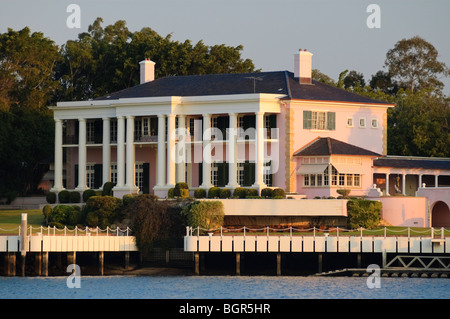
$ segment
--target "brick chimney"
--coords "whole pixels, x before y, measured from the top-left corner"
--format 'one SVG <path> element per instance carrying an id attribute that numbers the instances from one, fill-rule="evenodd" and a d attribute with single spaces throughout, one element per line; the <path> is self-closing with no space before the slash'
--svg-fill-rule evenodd
<path id="1" fill-rule="evenodd" d="M 294 55 L 294 77 L 299 79 L 299 83 L 302 84 L 311 84 L 312 82 L 311 77 L 312 79 L 312 55 L 314 55 L 306 50 L 306 48 L 303 52 L 300 48 L 299 53 L 295 54 Z"/>
<path id="2" fill-rule="evenodd" d="M 149 59 L 142 60 L 144 61 L 139 62 L 140 66 L 140 84 L 141 84 L 152 81 L 155 79 L 155 62 L 154 62 Z"/>

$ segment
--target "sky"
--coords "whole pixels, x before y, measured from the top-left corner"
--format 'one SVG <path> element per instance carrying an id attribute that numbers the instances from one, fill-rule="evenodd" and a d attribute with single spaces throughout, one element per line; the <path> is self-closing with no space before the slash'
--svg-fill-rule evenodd
<path id="1" fill-rule="evenodd" d="M 397 41 L 418 35 L 435 46 L 439 53 L 438 59 L 450 67 L 450 0 L 252 0 L 27 0 L 0 0 L 0 32 L 4 34 L 9 28 L 19 30 L 27 26 L 33 31 L 39 31 L 59 45 L 70 39 L 76 39 L 79 33 L 85 32 L 97 17 L 102 17 L 106 26 L 120 20 L 125 20 L 130 31 L 137 31 L 144 27 L 150 27 L 163 37 L 172 33 L 172 39 L 180 41 L 191 40 L 194 44 L 201 40 L 207 45 L 224 44 L 231 46 L 243 45 L 242 57 L 251 59 L 257 69 L 264 71 L 294 70 L 293 55 L 300 49 L 306 49 L 313 53 L 313 67 L 336 80 L 343 70 L 355 70 L 363 74 L 367 83 L 378 70 L 383 70 L 387 51 L 393 48 Z M 66 9 L 71 3 L 80 7 L 80 28 L 70 28 L 66 22 L 73 12 Z M 444 93 L 450 96 L 450 78 L 440 78 L 445 84 Z M 370 4 L 377 4 L 378 11 L 367 10 Z M 379 22 L 379 27 L 369 27 L 368 21 Z"/>

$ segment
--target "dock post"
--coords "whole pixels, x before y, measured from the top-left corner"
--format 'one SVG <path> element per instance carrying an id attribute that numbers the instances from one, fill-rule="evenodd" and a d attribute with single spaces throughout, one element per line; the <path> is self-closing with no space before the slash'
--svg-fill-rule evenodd
<path id="1" fill-rule="evenodd" d="M 281 276 L 281 253 L 277 253 L 277 276 Z"/>
<path id="2" fill-rule="evenodd" d="M 16 274 L 16 255 L 15 253 L 7 252 L 5 257 L 6 265 L 6 275 L 9 276 L 15 276 Z"/>
<path id="3" fill-rule="evenodd" d="M 195 264 L 194 269 L 195 275 L 199 275 L 200 273 L 200 262 L 199 258 L 200 260 L 199 252 L 195 252 L 194 255 L 194 262 Z"/>
<path id="4" fill-rule="evenodd" d="M 101 251 L 99 253 L 99 272 L 102 277 L 104 274 L 104 253 L 105 252 Z"/>
<path id="5" fill-rule="evenodd" d="M 28 245 L 28 241 L 27 228 L 28 230 L 27 223 L 27 213 L 22 213 L 21 218 L 21 276 L 25 276 L 26 260 L 27 249 L 29 244 Z"/>
<path id="6" fill-rule="evenodd" d="M 37 276 L 41 276 L 42 270 L 42 252 L 37 252 L 35 256 L 35 272 Z"/>
<path id="7" fill-rule="evenodd" d="M 236 254 L 236 275 L 239 276 L 241 275 L 241 255 L 238 251 Z"/>
<path id="8" fill-rule="evenodd" d="M 323 269 L 323 255 L 324 254 L 320 253 L 318 255 L 318 272 L 321 273 Z"/>
<path id="9" fill-rule="evenodd" d="M 49 252 L 45 251 L 47 252 L 43 252 L 42 261 L 42 275 L 44 276 L 48 276 L 48 272 L 49 256 Z"/>
<path id="10" fill-rule="evenodd" d="M 131 252 L 127 251 L 125 253 L 125 269 L 129 269 L 130 261 L 130 253 Z"/>
<path id="11" fill-rule="evenodd" d="M 74 264 L 76 264 L 76 252 L 74 251 L 72 252 L 68 252 L 67 255 L 67 265 Z"/>

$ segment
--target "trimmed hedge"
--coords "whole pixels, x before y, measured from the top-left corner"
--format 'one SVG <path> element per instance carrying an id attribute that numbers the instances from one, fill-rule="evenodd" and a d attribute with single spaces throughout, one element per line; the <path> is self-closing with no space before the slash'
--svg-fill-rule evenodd
<path id="1" fill-rule="evenodd" d="M 58 193 L 58 197 L 59 203 L 69 203 L 70 201 L 70 194 L 68 190 L 63 190 Z"/>
<path id="2" fill-rule="evenodd" d="M 96 191 L 91 189 L 88 189 L 83 192 L 83 201 L 86 202 L 88 201 L 90 197 L 96 196 Z"/>
<path id="3" fill-rule="evenodd" d="M 55 192 L 49 192 L 46 196 L 46 200 L 48 204 L 55 204 L 57 199 L 57 196 Z"/>
<path id="4" fill-rule="evenodd" d="M 239 187 L 235 189 L 233 193 L 233 197 L 244 198 L 247 196 L 247 189 L 242 187 Z"/>
<path id="5" fill-rule="evenodd" d="M 89 198 L 84 208 L 83 214 L 85 217 L 85 221 L 88 226 L 93 227 L 100 226 L 98 227 L 105 228 L 111 226 L 114 222 L 123 220 L 123 215 L 122 211 L 123 207 L 123 201 L 119 198 L 108 196 L 94 196 Z"/>
<path id="6" fill-rule="evenodd" d="M 218 187 L 211 187 L 208 191 L 208 198 L 212 199 L 213 198 L 219 198 L 220 196 L 220 188 Z"/>
<path id="7" fill-rule="evenodd" d="M 206 190 L 202 188 L 199 188 L 194 191 L 194 198 L 199 198 L 197 199 L 204 198 L 206 197 Z"/>
<path id="8" fill-rule="evenodd" d="M 368 229 L 375 227 L 378 225 L 381 219 L 381 215 L 382 203 L 377 201 L 368 200 L 362 199 L 354 199 L 348 201 L 347 206 L 347 222 L 349 229 L 356 229 L 362 227 Z"/>
<path id="9" fill-rule="evenodd" d="M 77 191 L 72 191 L 69 193 L 69 197 L 70 203 L 80 203 L 81 197 L 80 193 Z"/>
<path id="10" fill-rule="evenodd" d="M 182 211 L 182 215 L 186 217 L 187 223 L 191 227 L 195 228 L 199 227 L 208 230 L 216 229 L 222 226 L 224 221 L 224 215 L 223 206 L 222 202 L 218 201 L 196 201 L 184 207 Z"/>

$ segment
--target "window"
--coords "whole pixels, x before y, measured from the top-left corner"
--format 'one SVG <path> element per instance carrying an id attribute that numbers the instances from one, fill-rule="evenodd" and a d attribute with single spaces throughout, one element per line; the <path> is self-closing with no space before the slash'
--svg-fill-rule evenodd
<path id="1" fill-rule="evenodd" d="M 378 128 L 378 121 L 375 117 L 375 119 L 372 119 L 371 123 L 371 127 L 374 128 Z"/>
<path id="2" fill-rule="evenodd" d="M 331 166 L 331 177 L 330 174 L 330 167 L 327 167 L 322 174 L 307 174 L 303 175 L 303 187 L 321 187 L 330 186 L 330 176 L 331 178 L 331 186 L 346 187 L 360 187 L 360 174 L 342 174 L 338 172 L 334 166 Z"/>
<path id="3" fill-rule="evenodd" d="M 86 183 L 88 188 L 93 189 L 95 188 L 95 165 L 93 164 L 90 164 L 86 165 Z"/>
<path id="4" fill-rule="evenodd" d="M 335 130 L 335 112 L 315 111 L 303 111 L 303 129 L 328 130 Z"/>
<path id="5" fill-rule="evenodd" d="M 212 163 L 211 166 L 211 183 L 213 186 L 217 186 L 218 184 L 218 167 L 217 163 Z"/>
<path id="6" fill-rule="evenodd" d="M 263 182 L 268 186 L 272 186 L 272 170 L 271 161 L 269 161 L 265 163 L 264 168 Z"/>
<path id="7" fill-rule="evenodd" d="M 111 175 L 110 180 L 113 184 L 117 184 L 117 165 L 116 163 L 112 163 L 111 166 Z"/>
<path id="8" fill-rule="evenodd" d="M 238 161 L 237 166 L 237 183 L 240 185 L 244 185 L 244 163 L 240 162 L 240 164 Z"/>
<path id="9" fill-rule="evenodd" d="M 110 142 L 113 143 L 117 143 L 117 119 L 111 119 L 110 124 L 110 135 L 111 137 Z"/>
<path id="10" fill-rule="evenodd" d="M 353 118 L 349 117 L 348 119 L 347 117 L 347 127 L 353 127 Z"/>
<path id="11" fill-rule="evenodd" d="M 153 140 L 148 138 L 157 135 L 158 128 L 158 119 L 155 117 L 144 117 L 140 118 L 136 118 L 135 121 L 134 135 L 136 141 L 151 141 Z"/>
<path id="12" fill-rule="evenodd" d="M 144 185 L 144 164 L 142 163 L 136 163 L 135 168 L 135 184 L 142 192 Z"/>
<path id="13" fill-rule="evenodd" d="M 359 121 L 359 127 L 361 128 L 365 128 L 366 126 L 366 119 L 364 118 L 360 118 Z"/>
<path id="14" fill-rule="evenodd" d="M 91 144 L 94 143 L 95 143 L 95 122 L 92 120 L 90 120 L 86 122 L 86 142 Z"/>

